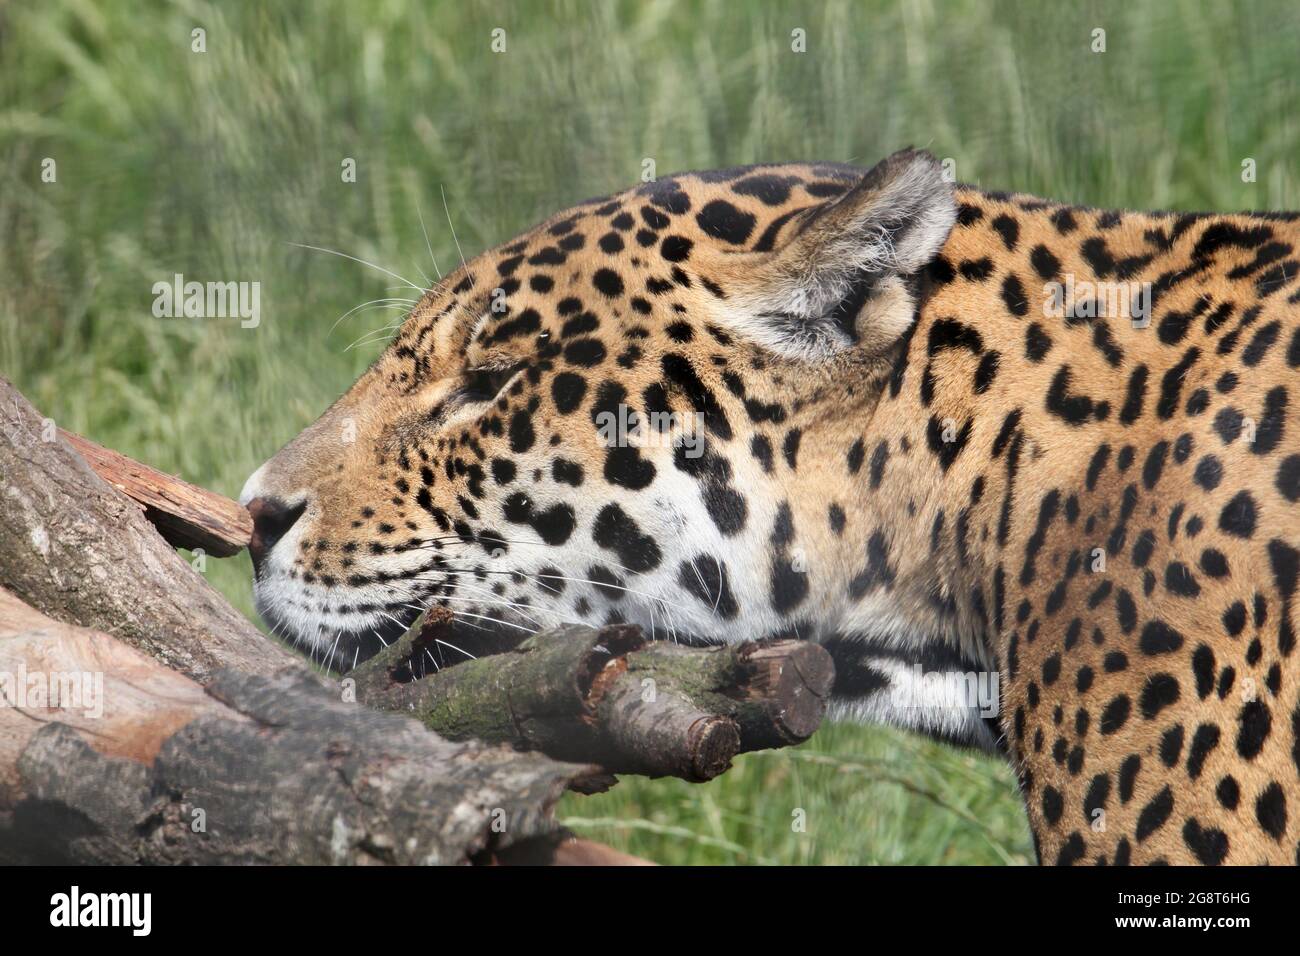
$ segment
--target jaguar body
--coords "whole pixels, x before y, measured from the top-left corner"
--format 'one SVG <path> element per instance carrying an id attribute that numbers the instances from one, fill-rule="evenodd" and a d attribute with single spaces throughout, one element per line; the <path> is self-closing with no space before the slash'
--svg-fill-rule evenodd
<path id="1" fill-rule="evenodd" d="M 1300 717 L 1295 619 L 1300 559 L 1300 426 L 1289 398 L 1300 362 L 1300 222 L 1294 214 L 1186 214 L 1100 210 L 953 184 L 928 153 L 904 150 L 869 170 L 834 164 L 792 164 L 675 175 L 563 211 L 515 240 L 477 256 L 423 295 L 383 355 L 333 406 L 250 478 L 242 496 L 255 515 L 256 600 L 271 627 L 342 669 L 373 652 L 429 604 L 448 605 L 466 626 L 531 631 L 559 621 L 632 621 L 664 639 L 722 642 L 784 635 L 823 642 L 836 658 L 838 714 L 899 725 L 1003 754 L 1016 768 L 1041 861 L 1052 863 L 1295 863 L 1300 835 Z"/>

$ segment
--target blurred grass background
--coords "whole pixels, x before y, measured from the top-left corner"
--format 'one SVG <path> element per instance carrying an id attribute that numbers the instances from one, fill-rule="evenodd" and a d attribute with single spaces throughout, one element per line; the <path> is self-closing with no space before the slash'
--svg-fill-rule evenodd
<path id="1" fill-rule="evenodd" d="M 1297 208 L 1300 11 L 1290 2 L 1045 3 L 986 0 L 782 4 L 653 0 L 618 3 L 316 0 L 312 3 L 0 0 L 0 371 L 62 425 L 232 497 L 248 474 L 338 396 L 383 346 L 371 333 L 400 318 L 400 311 L 365 310 L 333 323 L 357 304 L 403 292 L 383 273 L 290 244 L 320 245 L 374 262 L 421 285 L 434 270 L 420 220 L 443 269 L 459 259 L 451 227 L 468 256 L 505 239 L 566 204 L 633 184 L 650 157 L 660 172 L 762 161 L 821 159 L 868 164 L 909 143 L 954 159 L 960 180 L 1102 206 L 1195 209 Z M 800 749 L 750 755 L 712 785 L 627 780 L 600 798 L 566 797 L 560 812 L 581 832 L 658 861 L 680 863 L 1024 863 L 1033 857 L 1011 775 L 999 763 L 886 730 L 831 726 Z M 260 281 L 262 324 L 244 330 L 236 319 L 154 319 L 152 285 L 179 272 L 191 280 Z M 248 560 L 210 561 L 209 580 L 251 614 Z M 1257 161 L 1257 182 L 1241 181 L 1244 158 Z M 193 29 L 206 30 L 206 53 L 191 51 Z M 44 159 L 56 160 L 57 182 L 41 182 Z M 356 160 L 356 183 L 342 182 L 343 159 Z M 505 30 L 506 52 L 491 52 L 492 30 Z M 805 30 L 806 53 L 792 52 L 792 30 Z M 1105 29 L 1105 53 L 1091 52 L 1096 28 Z"/>

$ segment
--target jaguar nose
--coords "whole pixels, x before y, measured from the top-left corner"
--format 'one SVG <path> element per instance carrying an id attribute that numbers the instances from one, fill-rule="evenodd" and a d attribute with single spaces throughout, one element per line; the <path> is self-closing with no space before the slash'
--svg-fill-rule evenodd
<path id="1" fill-rule="evenodd" d="M 246 507 L 253 519 L 253 531 L 248 548 L 253 561 L 255 572 L 260 573 L 262 562 L 276 544 L 292 527 L 305 511 L 306 501 L 291 506 L 276 498 L 256 497 L 249 501 Z"/>

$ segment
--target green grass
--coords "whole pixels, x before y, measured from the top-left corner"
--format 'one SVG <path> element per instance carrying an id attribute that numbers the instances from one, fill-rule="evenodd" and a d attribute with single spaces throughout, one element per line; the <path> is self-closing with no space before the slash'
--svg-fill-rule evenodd
<path id="1" fill-rule="evenodd" d="M 788 158 L 871 162 L 908 143 L 954 159 L 961 180 L 1104 206 L 1199 208 L 1296 208 L 1300 21 L 1292 3 L 1017 4 L 987 0 L 888 3 L 574 2 L 511 4 L 322 0 L 306 4 L 28 0 L 0 6 L 0 370 L 62 425 L 233 496 L 247 474 L 328 405 L 378 353 L 379 342 L 347 348 L 400 314 L 372 309 L 333 323 L 356 304 L 402 293 L 390 276 L 291 244 L 324 245 L 369 260 L 421 284 L 434 272 L 420 222 L 443 269 L 458 259 L 452 225 L 467 256 L 505 239 L 567 203 L 634 183 L 649 157 L 659 172 Z M 1032 855 L 1009 772 L 995 763 L 886 731 L 831 726 L 798 750 L 748 756 L 712 785 L 625 781 L 603 797 L 566 799 L 560 811 L 579 830 L 663 862 L 1022 862 Z M 151 315 L 152 284 L 177 272 L 193 280 L 259 280 L 263 323 L 247 331 L 234 320 L 158 320 Z M 245 611 L 251 611 L 248 561 L 209 562 L 209 579 Z M 807 53 L 790 52 L 792 29 L 807 31 Z M 506 29 L 507 52 L 490 52 L 491 30 Z M 1106 53 L 1090 53 L 1090 32 L 1106 29 Z M 206 29 L 207 53 L 190 52 L 194 27 Z M 358 182 L 341 182 L 343 158 L 356 159 Z M 57 161 L 57 183 L 40 181 L 41 161 Z M 1257 182 L 1241 182 L 1241 161 L 1256 160 Z M 807 812 L 804 833 L 790 827 L 797 808 Z"/>

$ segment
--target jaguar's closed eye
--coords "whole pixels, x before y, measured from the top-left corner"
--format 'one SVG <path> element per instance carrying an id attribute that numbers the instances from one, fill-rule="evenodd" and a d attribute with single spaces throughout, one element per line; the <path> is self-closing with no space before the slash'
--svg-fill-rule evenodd
<path id="1" fill-rule="evenodd" d="M 489 402 L 495 399 L 505 385 L 524 367 L 522 362 L 509 366 L 467 369 L 460 392 L 462 400 L 468 402 Z"/>

